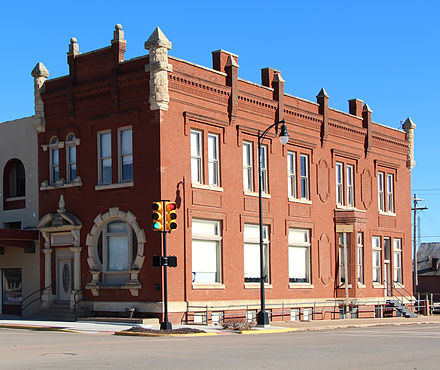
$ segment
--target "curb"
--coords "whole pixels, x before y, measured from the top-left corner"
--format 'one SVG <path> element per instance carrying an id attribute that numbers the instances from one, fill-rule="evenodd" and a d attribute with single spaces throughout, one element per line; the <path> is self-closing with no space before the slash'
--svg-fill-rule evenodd
<path id="1" fill-rule="evenodd" d="M 297 328 L 289 328 L 285 329 L 271 329 L 251 330 L 244 330 L 238 331 L 238 334 L 250 335 L 257 334 L 263 334 L 278 333 L 282 333 L 293 332 L 298 331 Z"/>
<path id="2" fill-rule="evenodd" d="M 23 329 L 39 331 L 54 331 L 67 332 L 80 333 L 80 331 L 58 327 L 41 326 L 35 325 L 30 325 L 10 324 L 2 324 L 1 323 L 0 328 L 17 329 Z"/>
<path id="3" fill-rule="evenodd" d="M 115 332 L 114 335 L 127 336 L 133 336 L 154 337 L 187 337 L 208 336 L 215 336 L 219 334 L 215 333 L 198 333 L 178 334 L 168 334 L 152 333 L 132 332 L 125 332 L 121 331 L 119 332 Z"/>

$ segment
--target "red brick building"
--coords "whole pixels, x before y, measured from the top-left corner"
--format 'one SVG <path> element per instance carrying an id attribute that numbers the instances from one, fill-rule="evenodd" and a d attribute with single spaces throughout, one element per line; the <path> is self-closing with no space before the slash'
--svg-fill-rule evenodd
<path id="1" fill-rule="evenodd" d="M 263 68 L 261 84 L 239 79 L 238 56 L 222 50 L 214 51 L 212 69 L 167 55 L 172 45 L 158 27 L 145 44 L 150 54 L 124 61 L 126 43 L 122 29 L 118 24 L 109 47 L 81 54 L 76 39 L 71 40 L 68 56 L 69 75 L 47 80 L 41 95 L 44 102 L 45 118 L 39 133 L 40 230 L 43 234 L 42 275 L 43 299 L 47 308 L 57 301 L 82 300 L 80 305 L 96 312 L 118 312 L 134 306 L 139 313 L 162 316 L 164 298 L 162 269 L 152 266 L 152 256 L 161 254 L 161 234 L 151 230 L 151 203 L 162 198 L 177 202 L 178 228 L 167 236 L 167 254 L 177 256 L 179 266 L 168 270 L 168 295 L 171 321 L 183 320 L 186 312 L 209 311 L 209 319 L 217 320 L 223 313 L 248 306 L 248 318 L 257 310 L 260 295 L 259 274 L 257 133 L 284 118 L 290 137 L 289 142 L 283 146 L 272 129 L 263 141 L 263 212 L 266 285 L 266 300 L 275 317 L 281 306 L 294 320 L 299 309 L 306 316 L 310 307 L 335 306 L 348 299 L 353 306 L 383 303 L 395 288 L 411 296 L 412 277 L 410 191 L 414 123 L 408 118 L 402 131 L 372 122 L 372 110 L 359 99 L 349 100 L 349 114 L 329 108 L 329 97 L 322 88 L 315 103 L 284 93 L 284 82 L 279 71 L 272 68 Z M 347 249 L 347 270 L 344 264 L 344 244 Z"/>

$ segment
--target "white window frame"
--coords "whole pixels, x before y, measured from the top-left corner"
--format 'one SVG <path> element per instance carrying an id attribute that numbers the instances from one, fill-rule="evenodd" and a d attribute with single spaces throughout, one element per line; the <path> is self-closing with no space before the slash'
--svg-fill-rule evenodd
<path id="1" fill-rule="evenodd" d="M 336 162 L 335 168 L 336 180 L 336 204 L 341 206 L 344 205 L 344 176 L 343 163 L 339 162 Z"/>
<path id="2" fill-rule="evenodd" d="M 190 133 L 191 158 L 191 179 L 192 183 L 199 184 L 203 184 L 203 135 L 202 131 L 192 129 Z M 193 142 L 193 137 L 195 137 L 198 147 L 194 147 Z"/>
<path id="3" fill-rule="evenodd" d="M 398 283 L 401 284 L 403 283 L 402 268 L 402 239 L 400 238 L 393 238 L 393 281 Z"/>
<path id="4" fill-rule="evenodd" d="M 268 150 L 267 145 L 261 145 L 261 151 L 260 155 L 261 161 L 261 167 L 262 185 L 262 189 L 261 189 L 263 194 L 267 194 L 269 193 L 268 186 L 268 170 L 267 161 L 268 157 L 267 156 Z"/>
<path id="5" fill-rule="evenodd" d="M 124 127 L 118 128 L 118 179 L 119 183 L 128 182 L 133 181 L 133 167 L 134 163 L 133 162 L 133 132 L 131 126 Z M 123 153 L 122 142 L 122 133 L 130 130 L 131 134 L 131 147 L 128 153 Z M 123 165 L 124 159 L 128 158 L 128 160 L 131 156 L 132 176 L 125 179 L 123 179 Z"/>
<path id="6" fill-rule="evenodd" d="M 384 180 L 384 172 L 378 172 L 377 176 L 378 182 L 378 207 L 379 211 L 385 212 L 385 190 L 384 185 L 385 187 Z"/>
<path id="7" fill-rule="evenodd" d="M 372 265 L 373 275 L 372 273 L 373 284 L 381 284 L 382 282 L 382 242 L 381 237 L 377 236 L 373 236 L 372 239 Z M 374 256 L 378 257 L 378 265 L 376 264 L 377 260 Z M 375 280 L 375 276 L 376 274 L 376 278 Z"/>
<path id="8" fill-rule="evenodd" d="M 354 166 L 350 164 L 346 164 L 346 205 L 350 207 L 354 207 L 355 205 L 354 181 Z"/>
<path id="9" fill-rule="evenodd" d="M 310 198 L 310 185 L 309 164 L 309 155 L 307 154 L 300 154 L 300 193 L 301 199 L 309 200 Z M 303 162 L 303 157 L 306 160 Z M 303 168 L 303 163 L 306 165 Z"/>
<path id="10" fill-rule="evenodd" d="M 293 198 L 297 198 L 297 184 L 296 157 L 296 152 L 288 151 L 287 156 L 287 163 L 288 185 L 288 196 Z"/>
<path id="11" fill-rule="evenodd" d="M 50 180 L 50 184 L 55 185 L 60 178 L 60 167 L 59 146 L 59 142 L 57 137 L 53 137 L 50 139 L 49 150 L 49 160 Z M 58 163 L 54 163 L 54 154 L 57 153 Z M 54 174 L 58 174 L 57 176 Z"/>
<path id="12" fill-rule="evenodd" d="M 243 141 L 243 183 L 244 191 L 250 191 L 250 192 L 254 191 L 254 184 L 253 153 L 253 143 L 249 141 Z"/>
<path id="13" fill-rule="evenodd" d="M 194 232 L 195 227 L 192 230 L 192 241 L 196 240 L 199 241 L 216 242 L 216 254 L 215 258 L 216 262 L 216 266 L 215 277 L 214 281 L 197 281 L 197 271 L 193 271 L 194 269 L 194 254 L 192 254 L 192 280 L 193 284 L 213 284 L 222 282 L 222 249 L 221 222 L 216 220 L 196 219 L 192 219 L 192 224 L 196 223 L 210 225 L 215 227 L 216 233 L 214 234 L 200 233 Z M 191 253 L 194 253 L 193 249 Z"/>
<path id="14" fill-rule="evenodd" d="M 77 162 L 76 137 L 74 133 L 71 133 L 67 136 L 65 145 L 66 149 L 66 182 L 68 183 L 72 183 L 78 175 L 77 168 Z M 69 151 L 73 148 L 75 156 L 74 160 L 72 160 L 71 152 Z M 75 176 L 72 176 L 73 168 L 74 166 L 75 168 Z"/>
<path id="15" fill-rule="evenodd" d="M 341 232 L 338 235 L 339 256 L 338 257 L 339 269 L 338 280 L 340 285 L 349 284 L 351 283 L 351 255 L 350 251 L 351 239 L 351 233 Z M 348 277 L 346 280 L 345 273 L 345 269 L 344 262 L 345 264 L 344 255 L 344 245 L 346 246 L 347 252 L 347 265 Z"/>
<path id="16" fill-rule="evenodd" d="M 260 271 L 259 267 L 260 255 L 259 225 L 252 224 L 244 224 L 244 230 L 243 234 L 244 244 L 244 248 L 245 250 L 247 245 L 258 253 L 258 277 L 246 277 L 246 251 L 244 254 L 244 283 L 260 283 Z M 263 225 L 263 244 L 264 266 L 264 271 L 266 278 L 264 282 L 269 284 L 270 280 L 270 250 L 269 229 L 268 225 Z M 257 231 L 255 237 L 246 236 L 247 232 L 246 231 L 247 228 L 254 228 L 254 232 Z"/>
<path id="17" fill-rule="evenodd" d="M 393 213 L 395 212 L 394 191 L 394 175 L 392 174 L 387 174 L 386 179 L 387 177 L 387 211 Z"/>
<path id="18" fill-rule="evenodd" d="M 364 233 L 362 232 L 358 232 L 357 235 L 357 278 L 358 284 L 364 284 Z"/>
<path id="19" fill-rule="evenodd" d="M 310 235 L 310 229 L 302 229 L 290 228 L 289 231 L 289 235 L 288 239 L 289 247 L 288 245 L 289 255 L 288 259 L 289 265 L 289 284 L 300 285 L 311 284 L 311 273 L 310 252 L 311 248 Z M 295 248 L 300 248 L 305 250 L 304 257 L 305 255 L 304 265 L 305 275 L 304 281 L 295 281 L 293 263 L 291 263 L 293 256 Z M 295 232 L 302 233 L 305 237 L 303 241 L 295 240 L 294 236 Z"/>
<path id="20" fill-rule="evenodd" d="M 220 173 L 219 150 L 219 135 L 212 133 L 208 133 L 208 181 L 209 185 L 216 186 L 220 187 Z M 212 148 L 212 143 L 214 143 L 214 148 Z"/>
<path id="21" fill-rule="evenodd" d="M 99 185 L 105 185 L 112 184 L 112 170 L 113 166 L 112 159 L 112 137 L 110 129 L 105 131 L 101 131 L 97 133 L 98 156 L 98 181 Z M 101 141 L 101 137 L 104 135 L 108 135 L 106 134 L 110 135 L 110 155 L 104 157 L 102 154 Z M 111 177 L 109 182 L 105 181 L 103 181 L 103 164 L 105 160 L 110 160 L 110 165 Z"/>

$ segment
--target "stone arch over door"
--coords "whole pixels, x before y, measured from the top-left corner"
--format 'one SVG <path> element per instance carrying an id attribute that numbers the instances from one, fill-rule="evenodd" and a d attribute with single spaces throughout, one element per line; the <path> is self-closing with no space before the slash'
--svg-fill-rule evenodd
<path id="1" fill-rule="evenodd" d="M 137 243 L 137 252 L 132 261 L 128 271 L 130 279 L 116 288 L 121 289 L 129 289 L 132 296 L 137 296 L 141 287 L 138 276 L 144 262 L 144 248 L 146 241 L 144 230 L 140 228 L 135 215 L 129 211 L 122 211 L 117 207 L 108 209 L 110 210 L 104 214 L 100 214 L 94 219 L 94 224 L 91 230 L 87 235 L 86 244 L 88 248 L 88 256 L 87 260 L 90 270 L 93 279 L 87 284 L 86 288 L 91 290 L 94 296 L 99 296 L 99 289 L 105 289 L 106 287 L 102 282 L 102 273 L 103 275 L 102 263 L 98 254 L 98 241 L 105 226 L 113 221 L 123 221 L 127 223 L 136 235 Z"/>

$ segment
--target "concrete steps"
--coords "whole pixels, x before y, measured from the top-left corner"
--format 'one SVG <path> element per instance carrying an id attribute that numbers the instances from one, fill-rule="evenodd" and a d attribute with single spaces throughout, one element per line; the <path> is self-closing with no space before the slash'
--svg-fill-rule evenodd
<path id="1" fill-rule="evenodd" d="M 401 301 L 397 300 L 388 300 L 387 302 L 389 306 L 393 307 L 399 312 L 406 318 L 415 318 L 418 316 L 417 315 L 406 307 Z"/>

